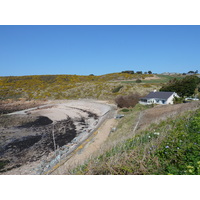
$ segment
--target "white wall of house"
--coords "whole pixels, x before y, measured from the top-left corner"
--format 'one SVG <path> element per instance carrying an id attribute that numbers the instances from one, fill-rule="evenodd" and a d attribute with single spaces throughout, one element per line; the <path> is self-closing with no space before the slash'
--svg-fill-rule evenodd
<path id="1" fill-rule="evenodd" d="M 139 103 L 143 105 L 147 105 L 154 104 L 156 102 L 155 99 L 151 98 L 153 99 L 149 99 L 145 102 L 143 101 L 139 101 Z"/>
<path id="2" fill-rule="evenodd" d="M 174 95 L 172 95 L 167 99 L 166 104 L 173 104 Z"/>
<path id="3" fill-rule="evenodd" d="M 179 97 L 175 92 L 167 99 L 166 104 L 173 104 L 174 97 Z"/>

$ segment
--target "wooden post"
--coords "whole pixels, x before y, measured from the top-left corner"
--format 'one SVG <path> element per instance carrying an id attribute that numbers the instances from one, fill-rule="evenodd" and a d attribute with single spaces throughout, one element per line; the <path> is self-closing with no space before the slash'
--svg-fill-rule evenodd
<path id="1" fill-rule="evenodd" d="M 54 133 L 54 122 L 53 124 L 53 128 L 52 132 L 53 138 L 54 147 L 54 151 L 56 151 L 56 146 Z"/>

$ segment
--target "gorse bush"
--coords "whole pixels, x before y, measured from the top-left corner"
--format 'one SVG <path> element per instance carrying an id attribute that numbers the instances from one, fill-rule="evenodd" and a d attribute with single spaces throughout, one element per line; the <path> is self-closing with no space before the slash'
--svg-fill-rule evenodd
<path id="1" fill-rule="evenodd" d="M 25 98 L 29 100 L 34 99 L 64 99 L 93 98 L 114 98 L 118 92 L 120 92 L 124 85 L 116 86 L 116 82 L 112 82 L 120 79 L 125 80 L 131 80 L 137 77 L 137 74 L 121 73 L 113 73 L 100 76 L 95 76 L 91 75 L 87 76 L 71 75 L 40 75 L 32 76 L 10 77 L 0 77 L 0 100 Z M 131 90 L 131 87 L 126 87 L 126 90 Z M 147 77 L 151 75 L 143 75 Z M 115 86 L 113 90 L 113 85 Z"/>

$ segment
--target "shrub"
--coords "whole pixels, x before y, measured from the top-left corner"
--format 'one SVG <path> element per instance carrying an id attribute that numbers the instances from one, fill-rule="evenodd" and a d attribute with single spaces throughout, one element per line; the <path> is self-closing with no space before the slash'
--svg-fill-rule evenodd
<path id="1" fill-rule="evenodd" d="M 115 88 L 112 90 L 112 93 L 116 93 L 120 91 L 121 88 L 123 88 L 123 86 L 119 86 Z"/>
<path id="2" fill-rule="evenodd" d="M 138 102 L 141 96 L 137 93 L 129 95 L 121 96 L 116 97 L 115 101 L 117 105 L 119 108 L 128 107 L 134 107 Z"/>
<path id="3" fill-rule="evenodd" d="M 182 97 L 187 96 L 191 96 L 195 93 L 196 87 L 197 89 L 199 82 L 200 84 L 200 78 L 199 78 L 196 76 L 188 76 L 183 79 L 179 80 L 174 79 L 165 85 L 160 89 L 160 91 L 164 91 L 175 92 L 180 96 Z"/>
<path id="4" fill-rule="evenodd" d="M 129 112 L 129 109 L 123 109 L 120 111 L 125 112 Z"/>
<path id="5" fill-rule="evenodd" d="M 137 78 L 136 83 L 141 83 L 142 82 L 139 78 L 138 80 Z"/>
<path id="6" fill-rule="evenodd" d="M 184 99 L 184 98 L 179 97 L 181 98 L 175 97 L 173 103 L 176 104 L 183 103 Z"/>
<path id="7" fill-rule="evenodd" d="M 134 74 L 134 71 L 130 70 L 128 70 L 120 72 L 123 73 Z"/>

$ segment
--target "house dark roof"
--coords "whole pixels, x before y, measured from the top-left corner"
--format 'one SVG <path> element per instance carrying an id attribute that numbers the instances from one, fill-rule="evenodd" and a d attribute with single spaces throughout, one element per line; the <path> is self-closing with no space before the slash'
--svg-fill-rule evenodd
<path id="1" fill-rule="evenodd" d="M 150 92 L 147 96 L 142 98 L 143 99 L 149 99 L 153 98 L 166 99 L 166 100 L 175 92 Z"/>

